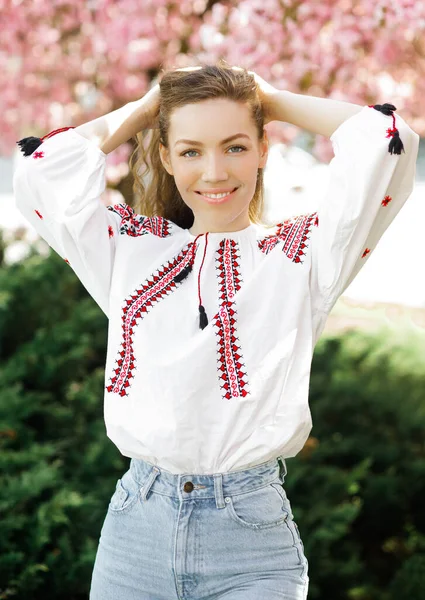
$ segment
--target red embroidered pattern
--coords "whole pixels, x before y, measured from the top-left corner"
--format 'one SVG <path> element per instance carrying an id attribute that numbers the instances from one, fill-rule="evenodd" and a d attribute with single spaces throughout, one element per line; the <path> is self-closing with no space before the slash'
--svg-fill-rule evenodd
<path id="1" fill-rule="evenodd" d="M 276 226 L 276 231 L 271 235 L 257 242 L 259 247 L 266 255 L 279 244 L 282 244 L 282 251 L 294 262 L 304 264 L 300 257 L 305 256 L 305 250 L 309 245 L 305 243 L 309 239 L 309 235 L 312 225 L 318 225 L 317 213 L 315 212 L 310 214 L 295 216 L 288 219 Z"/>
<path id="2" fill-rule="evenodd" d="M 43 220 L 43 217 L 41 213 L 37 210 L 35 208 L 35 212 L 41 220 L 42 218 Z"/>
<path id="3" fill-rule="evenodd" d="M 42 151 L 34 151 L 34 154 L 33 152 L 32 156 L 34 159 L 43 158 L 44 156 L 44 152 Z"/>
<path id="4" fill-rule="evenodd" d="M 112 206 L 107 206 L 107 209 L 119 215 L 122 219 L 120 225 L 120 234 L 126 234 L 132 237 L 135 237 L 151 233 L 160 237 L 167 237 L 170 233 L 170 221 L 160 216 L 152 217 L 148 217 L 141 215 L 135 213 L 131 207 L 124 203 L 120 203 Z"/>
<path id="5" fill-rule="evenodd" d="M 110 238 L 114 236 L 114 232 L 112 226 L 109 225 L 108 227 L 108 231 L 109 237 Z"/>
<path id="6" fill-rule="evenodd" d="M 223 239 L 220 243 L 217 260 L 220 283 L 220 293 L 221 305 L 219 310 L 212 320 L 216 330 L 218 349 L 218 374 L 223 383 L 221 387 L 224 398 L 229 400 L 233 397 L 244 397 L 251 393 L 247 389 L 246 372 L 242 369 L 245 367 L 236 335 L 236 312 L 234 300 L 235 294 L 240 288 L 241 279 L 239 269 L 239 261 L 240 257 L 238 244 L 232 239 Z"/>
<path id="7" fill-rule="evenodd" d="M 179 285 L 174 282 L 174 277 L 180 273 L 189 261 L 192 242 L 174 260 L 161 268 L 156 275 L 151 275 L 147 282 L 125 299 L 122 318 L 123 341 L 118 352 L 117 367 L 113 370 L 114 374 L 109 380 L 111 384 L 105 387 L 107 391 L 117 393 L 121 396 L 128 396 L 126 389 L 130 387 L 136 360 L 133 351 L 133 328 L 137 325 L 137 321 L 145 316 L 156 303 L 163 299 Z"/>
<path id="8" fill-rule="evenodd" d="M 387 207 L 390 202 L 392 201 L 392 197 L 390 195 L 386 195 L 382 201 L 381 204 L 382 207 Z M 365 249 L 361 257 L 361 258 L 365 258 L 369 253 L 370 255 L 371 249 L 369 248 L 365 248 Z"/>

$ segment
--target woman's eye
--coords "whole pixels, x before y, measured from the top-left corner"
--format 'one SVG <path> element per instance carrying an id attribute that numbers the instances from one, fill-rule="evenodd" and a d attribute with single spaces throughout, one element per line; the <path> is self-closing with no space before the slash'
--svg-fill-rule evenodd
<path id="1" fill-rule="evenodd" d="M 229 150 L 234 148 L 238 148 L 242 150 L 242 151 L 246 150 L 246 148 L 242 146 L 233 146 L 229 148 Z M 184 152 L 179 156 L 185 156 L 190 152 L 198 152 L 195 150 L 188 150 Z M 235 153 L 239 153 L 241 152 L 237 152 Z"/>

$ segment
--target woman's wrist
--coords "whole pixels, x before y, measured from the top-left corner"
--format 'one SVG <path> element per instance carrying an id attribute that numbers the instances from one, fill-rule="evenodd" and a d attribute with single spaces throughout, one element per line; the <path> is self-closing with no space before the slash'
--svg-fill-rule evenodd
<path id="1" fill-rule="evenodd" d="M 82 124 L 75 128 L 76 132 L 88 139 L 95 142 L 100 146 L 105 140 L 115 132 L 134 110 L 133 101 L 123 106 L 102 116 Z"/>
<path id="2" fill-rule="evenodd" d="M 108 134 L 99 148 L 106 154 L 108 154 L 143 130 L 156 127 L 159 108 L 159 85 L 156 85 L 140 99 L 129 103 L 116 112 L 115 119 L 112 112 L 104 118 L 109 119 L 108 124 Z"/>
<path id="3" fill-rule="evenodd" d="M 273 94 L 272 109 L 272 120 L 276 120 L 290 123 L 309 131 L 312 133 L 330 137 L 339 126 L 346 120 L 363 109 L 362 105 L 336 100 L 300 94 L 296 94 L 285 90 L 279 90 Z"/>
<path id="4" fill-rule="evenodd" d="M 124 108 L 127 109 L 119 115 L 121 122 L 115 121 L 109 130 L 109 134 L 99 148 L 106 154 L 108 154 L 127 141 L 136 136 L 137 133 L 144 129 L 152 128 L 152 118 L 147 103 L 143 102 L 144 98 L 140 100 L 128 103 Z"/>

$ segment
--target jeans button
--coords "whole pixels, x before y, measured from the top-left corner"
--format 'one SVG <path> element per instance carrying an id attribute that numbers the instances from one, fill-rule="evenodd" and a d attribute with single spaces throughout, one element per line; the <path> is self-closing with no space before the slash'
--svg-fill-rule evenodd
<path id="1" fill-rule="evenodd" d="M 185 492 L 191 492 L 194 488 L 194 487 L 193 483 L 189 481 L 184 484 L 184 488 L 183 488 Z"/>

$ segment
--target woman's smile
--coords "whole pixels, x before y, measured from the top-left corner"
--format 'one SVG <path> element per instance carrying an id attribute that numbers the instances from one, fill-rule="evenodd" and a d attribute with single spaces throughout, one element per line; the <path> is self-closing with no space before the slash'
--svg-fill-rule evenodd
<path id="1" fill-rule="evenodd" d="M 214 204 L 222 203 L 233 197 L 234 193 L 236 192 L 238 188 L 234 188 L 231 192 L 226 194 L 224 193 L 220 194 L 220 193 L 205 195 L 199 191 L 195 192 L 199 195 L 209 203 Z"/>

